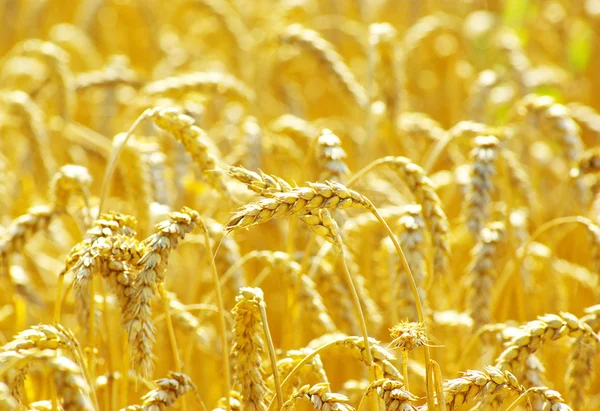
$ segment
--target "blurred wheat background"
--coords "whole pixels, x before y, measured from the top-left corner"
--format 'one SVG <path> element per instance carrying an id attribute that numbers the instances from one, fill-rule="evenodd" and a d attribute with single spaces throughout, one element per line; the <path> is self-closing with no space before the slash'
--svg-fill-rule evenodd
<path id="1" fill-rule="evenodd" d="M 600 322 L 600 0 L 0 0 L 0 410 L 8 410 L 338 410 L 502 410 L 591 411 L 600 409 L 600 380 L 596 375 Z"/>

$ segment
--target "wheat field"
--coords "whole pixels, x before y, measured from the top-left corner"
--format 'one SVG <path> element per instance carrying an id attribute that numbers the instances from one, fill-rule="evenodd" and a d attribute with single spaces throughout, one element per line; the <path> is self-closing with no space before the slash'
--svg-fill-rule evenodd
<path id="1" fill-rule="evenodd" d="M 396 411 L 504 410 L 591 411 L 600 410 L 599 346 L 600 315 L 600 22 L 599 0 L 0 0 L 0 410 L 181 411 L 277 411 L 281 410 Z"/>

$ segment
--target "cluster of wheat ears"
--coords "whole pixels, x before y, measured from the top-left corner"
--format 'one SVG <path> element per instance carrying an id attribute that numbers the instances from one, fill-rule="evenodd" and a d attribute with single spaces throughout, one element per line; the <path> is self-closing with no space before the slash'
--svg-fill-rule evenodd
<path id="1" fill-rule="evenodd" d="M 0 411 L 44 410 L 107 411 L 129 410 L 272 411 L 284 410 L 397 411 L 503 410 L 592 411 L 600 409 L 600 378 L 593 375 L 600 361 L 600 165 L 600 57 L 600 0 L 1 0 L 0 11 Z"/>

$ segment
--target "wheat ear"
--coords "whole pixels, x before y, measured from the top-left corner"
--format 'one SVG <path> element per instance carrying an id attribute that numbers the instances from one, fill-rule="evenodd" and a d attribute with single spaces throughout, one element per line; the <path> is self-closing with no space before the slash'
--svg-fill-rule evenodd
<path id="1" fill-rule="evenodd" d="M 264 223 L 273 219 L 293 215 L 305 215 L 312 211 L 322 209 L 342 209 L 350 207 L 362 207 L 373 213 L 386 230 L 402 262 L 408 276 L 417 309 L 418 316 L 421 323 L 426 324 L 421 301 L 415 281 L 401 247 L 390 228 L 372 203 L 365 196 L 338 183 L 332 182 L 323 183 L 309 183 L 309 186 L 296 188 L 286 193 L 277 193 L 272 196 L 244 206 L 230 220 L 225 227 L 228 232 Z M 368 346 L 368 338 L 359 298 L 355 288 L 344 257 L 342 252 L 342 259 L 349 287 L 353 292 L 356 305 L 360 315 L 365 342 Z M 428 347 L 424 349 L 427 365 L 431 359 Z M 428 389 L 428 402 L 433 404 L 432 392 Z"/>
<path id="2" fill-rule="evenodd" d="M 57 167 L 52 151 L 45 124 L 45 117 L 43 112 L 27 93 L 20 91 L 0 92 L 0 103 L 7 106 L 15 111 L 23 118 L 26 130 L 26 136 L 31 139 L 30 147 L 35 156 L 42 166 L 47 178 L 51 178 Z"/>
<path id="3" fill-rule="evenodd" d="M 189 391 L 196 391 L 196 387 L 190 377 L 184 374 L 170 371 L 166 377 L 155 381 L 157 387 L 146 394 L 141 398 L 142 402 L 142 406 L 135 406 L 127 407 L 123 410 L 156 411 L 160 411 L 172 406 L 176 403 L 177 399 L 181 397 Z"/>
<path id="4" fill-rule="evenodd" d="M 62 48 L 51 42 L 44 41 L 37 39 L 30 39 L 16 45 L 10 52 L 10 55 L 19 55 L 27 57 L 33 57 L 41 60 L 48 66 L 51 74 L 58 85 L 59 113 L 62 118 L 66 123 L 70 123 L 75 107 L 75 94 L 74 79 L 68 64 L 69 62 L 69 56 Z"/>
<path id="5" fill-rule="evenodd" d="M 382 165 L 386 165 L 396 172 L 406 184 L 417 201 L 422 205 L 424 217 L 430 232 L 434 247 L 434 273 L 439 274 L 444 273 L 446 269 L 448 256 L 450 252 L 449 235 L 449 225 L 448 220 L 441 206 L 441 201 L 435 191 L 432 182 L 426 175 L 423 169 L 405 157 L 384 157 L 371 163 L 355 174 L 348 182 L 348 186 L 350 186 L 375 167 Z"/>
<path id="6" fill-rule="evenodd" d="M 490 224 L 482 230 L 477 243 L 472 251 L 472 260 L 467 270 L 472 290 L 469 299 L 473 324 L 475 330 L 486 324 L 490 323 L 491 318 L 490 309 L 491 291 L 493 287 L 496 274 L 495 270 L 498 264 L 498 255 L 500 246 L 506 233 L 506 229 L 503 223 L 499 222 L 495 222 Z"/>
<path id="7" fill-rule="evenodd" d="M 165 282 L 170 251 L 177 247 L 179 238 L 184 238 L 187 233 L 191 232 L 200 221 L 200 216 L 196 211 L 184 207 L 181 212 L 174 212 L 168 215 L 170 219 L 157 224 L 155 233 L 144 241 L 146 251 L 138 263 L 139 271 L 134 284 L 134 290 L 126 314 L 127 319 L 126 327 L 132 352 L 132 365 L 137 372 L 144 376 L 150 375 L 153 367 L 151 356 L 155 330 L 152 323 L 150 303 L 156 293 L 160 291 L 159 286 Z M 176 347 L 172 347 L 174 355 L 178 359 Z"/>
<path id="8" fill-rule="evenodd" d="M 371 383 L 367 388 L 364 393 L 358 408 L 357 411 L 363 410 L 364 398 L 374 391 L 378 392 L 377 393 L 384 402 L 386 407 L 386 411 L 415 411 L 418 409 L 410 403 L 418 399 L 419 398 L 410 393 L 401 381 L 390 379 L 380 379 Z"/>
<path id="9" fill-rule="evenodd" d="M 363 87 L 358 83 L 353 74 L 340 56 L 329 42 L 322 38 L 318 32 L 306 28 L 298 24 L 288 26 L 280 36 L 281 41 L 284 43 L 295 45 L 316 57 L 318 61 L 326 71 L 330 72 L 346 92 L 351 96 L 353 101 L 361 108 L 366 108 L 368 104 L 368 97 Z"/>
<path id="10" fill-rule="evenodd" d="M 320 383 L 312 386 L 306 385 L 292 395 L 292 397 L 283 405 L 282 410 L 289 410 L 294 408 L 296 403 L 302 400 L 308 401 L 312 404 L 314 409 L 326 411 L 330 410 L 349 411 L 354 411 L 354 408 L 348 404 L 348 398 L 343 395 L 329 392 L 329 384 L 325 383 Z"/>
<path id="11" fill-rule="evenodd" d="M 156 98 L 160 97 L 167 98 L 179 99 L 188 94 L 193 92 L 200 93 L 209 93 L 213 95 L 221 95 L 247 103 L 254 100 L 254 92 L 242 82 L 233 76 L 228 74 L 215 72 L 199 72 L 179 76 L 171 77 L 153 82 L 146 85 L 141 91 L 141 95 Z"/>
<path id="12" fill-rule="evenodd" d="M 503 370 L 521 370 L 523 364 L 529 355 L 535 353 L 540 345 L 569 335 L 576 336 L 586 335 L 597 344 L 600 342 L 600 338 L 595 334 L 588 324 L 569 313 L 562 313 L 559 315 L 550 314 L 539 317 L 539 319 L 528 323 L 521 327 L 508 344 L 506 348 L 495 361 L 495 366 Z"/>
<path id="13" fill-rule="evenodd" d="M 264 376 L 264 371 L 262 367 L 262 355 L 264 351 L 264 342 L 261 336 L 262 330 L 261 323 L 262 319 L 260 305 L 264 301 L 262 291 L 257 288 L 244 287 L 240 290 L 240 294 L 236 299 L 237 303 L 232 312 L 234 316 L 234 337 L 232 353 L 235 359 L 235 376 L 237 383 L 241 386 L 242 402 L 243 409 L 262 411 L 267 410 L 267 399 L 269 392 Z M 276 376 L 275 385 L 279 392 L 278 399 L 281 403 L 281 386 Z M 276 362 L 273 366 L 273 376 L 277 375 Z"/>
<path id="14" fill-rule="evenodd" d="M 57 391 L 60 395 L 62 400 L 62 405 L 66 410 L 81 411 L 86 411 L 99 408 L 94 406 L 90 398 L 90 387 L 81 374 L 81 367 L 68 358 L 59 354 L 55 349 L 34 349 L 16 351 L 12 350 L 0 353 L 0 377 L 15 381 L 22 381 L 28 371 L 33 367 L 37 367 L 49 370 Z"/>

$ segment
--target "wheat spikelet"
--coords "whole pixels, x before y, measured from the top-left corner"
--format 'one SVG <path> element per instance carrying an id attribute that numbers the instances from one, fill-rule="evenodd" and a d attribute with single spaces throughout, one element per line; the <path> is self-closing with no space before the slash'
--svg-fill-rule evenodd
<path id="1" fill-rule="evenodd" d="M 343 90 L 347 92 L 356 104 L 361 108 L 367 107 L 368 101 L 368 97 L 363 87 L 358 83 L 353 74 L 340 56 L 329 42 L 322 38 L 318 32 L 308 29 L 297 23 L 286 28 L 280 36 L 281 41 L 285 44 L 290 44 L 295 45 L 308 53 L 313 54 L 324 69 L 330 73 L 338 82 L 341 86 Z"/>
<path id="2" fill-rule="evenodd" d="M 339 233 L 339 227 L 327 209 L 320 209 L 322 210 L 314 211 L 299 218 L 307 224 L 311 231 L 320 236 L 341 250 L 341 239 Z"/>
<path id="3" fill-rule="evenodd" d="M 418 409 L 409 403 L 413 402 L 419 398 L 404 389 L 404 384 L 400 381 L 389 379 L 379 379 L 371 383 L 365 392 L 367 396 L 371 391 L 376 391 L 385 404 L 387 411 L 415 411 Z"/>
<path id="4" fill-rule="evenodd" d="M 65 122 L 69 122 L 75 108 L 75 89 L 73 76 L 68 66 L 69 58 L 68 54 L 61 48 L 53 43 L 35 39 L 30 39 L 16 45 L 10 53 L 12 55 L 19 55 L 25 57 L 32 57 L 37 58 L 44 62 L 49 68 L 51 74 L 58 86 L 59 104 L 60 115 Z"/>
<path id="5" fill-rule="evenodd" d="M 241 386 L 242 402 L 242 410 L 266 411 L 269 392 L 264 376 L 262 365 L 262 357 L 264 350 L 264 342 L 262 336 L 261 318 L 258 305 L 263 299 L 263 295 L 261 289 L 244 287 L 240 290 L 240 294 L 236 299 L 237 304 L 232 311 L 234 318 L 234 338 L 232 350 L 232 354 L 235 360 L 235 381 Z"/>
<path id="6" fill-rule="evenodd" d="M 21 91 L 0 92 L 0 104 L 4 105 L 8 108 L 15 111 L 24 121 L 24 127 L 27 131 L 26 136 L 31 139 L 30 148 L 36 158 L 42 166 L 47 178 L 51 178 L 57 167 L 51 148 L 49 139 L 46 130 L 44 114 L 38 106 L 29 95 Z"/>
<path id="7" fill-rule="evenodd" d="M 513 392 L 519 394 L 523 393 L 525 389 L 521 386 L 513 374 L 507 371 L 503 371 L 495 367 L 488 366 L 482 371 L 468 370 L 459 378 L 448 380 L 443 382 L 444 400 L 448 409 L 453 410 L 470 401 L 477 398 L 487 398 L 506 391 Z M 423 410 L 429 409 L 424 406 Z"/>
<path id="8" fill-rule="evenodd" d="M 202 171 L 204 176 L 213 188 L 222 193 L 226 193 L 227 191 L 225 183 L 218 168 L 218 161 L 216 157 L 208 151 L 208 146 L 207 141 L 209 138 L 205 132 L 194 124 L 194 120 L 190 117 L 180 112 L 176 109 L 158 107 L 151 111 L 150 118 L 157 126 L 170 134 L 176 139 L 181 142 L 194 161 Z"/>
<path id="9" fill-rule="evenodd" d="M 253 172 L 242 167 L 232 166 L 227 166 L 226 170 L 229 176 L 243 183 L 251 190 L 263 196 L 267 196 L 270 194 L 281 192 L 286 192 L 292 190 L 292 186 L 284 180 L 277 176 L 266 174 L 261 171 L 258 173 Z"/>
<path id="10" fill-rule="evenodd" d="M 482 230 L 477 243 L 471 252 L 472 256 L 472 260 L 467 270 L 472 290 L 469 300 L 474 329 L 478 329 L 485 324 L 489 324 L 491 319 L 490 308 L 491 296 L 499 260 L 500 247 L 504 239 L 506 232 L 505 225 L 501 222 L 492 222 L 487 227 Z"/>
<path id="11" fill-rule="evenodd" d="M 196 391 L 196 387 L 190 377 L 182 373 L 178 373 L 169 371 L 166 378 L 162 378 L 154 382 L 158 387 L 150 391 L 141 398 L 142 402 L 142 406 L 134 406 L 125 408 L 124 410 L 157 411 L 162 411 L 173 406 L 180 397 L 190 391 Z"/>
<path id="12" fill-rule="evenodd" d="M 329 384 L 325 383 L 320 383 L 312 386 L 306 385 L 292 395 L 292 397 L 283 405 L 282 410 L 288 410 L 293 409 L 296 403 L 302 400 L 312 403 L 314 409 L 326 411 L 330 410 L 349 411 L 354 411 L 354 408 L 348 404 L 348 398 L 343 395 L 335 393 L 331 393 L 329 390 Z"/>
<path id="13" fill-rule="evenodd" d="M 341 140 L 330 129 L 323 129 L 317 140 L 317 160 L 322 170 L 319 177 L 319 180 L 330 180 L 339 182 L 343 181 L 344 175 L 348 174 L 349 170 L 345 160 L 347 156 L 346 152 L 343 150 Z"/>
<path id="14" fill-rule="evenodd" d="M 222 95 L 230 99 L 235 99 L 246 103 L 254 100 L 254 92 L 239 80 L 230 74 L 215 72 L 198 72 L 178 76 L 170 77 L 147 84 L 141 91 L 141 95 L 156 98 L 160 97 L 164 98 L 180 99 L 187 94 L 194 92 L 215 95 Z"/>
<path id="15" fill-rule="evenodd" d="M 472 164 L 471 169 L 471 176 L 467 195 L 466 214 L 467 222 L 466 220 L 467 227 L 476 239 L 487 222 L 489 214 L 488 207 L 491 202 L 491 193 L 493 192 L 494 186 L 492 179 L 496 172 L 496 161 L 499 149 L 499 140 L 493 136 L 478 136 L 475 140 L 475 147 L 471 153 Z"/>
<path id="16" fill-rule="evenodd" d="M 512 370 L 517 371 L 521 370 L 523 364 L 529 355 L 535 353 L 541 344 L 558 339 L 565 336 L 577 336 L 585 335 L 597 343 L 600 342 L 600 338 L 594 333 L 588 324 L 569 313 L 562 313 L 559 315 L 550 314 L 542 316 L 537 320 L 530 322 L 519 328 L 517 332 L 507 345 L 505 349 L 495 361 L 495 366 L 503 370 Z"/>
<path id="17" fill-rule="evenodd" d="M 363 196 L 357 192 L 335 182 L 327 182 L 323 183 L 309 183 L 309 187 L 298 187 L 284 193 L 276 193 L 271 197 L 263 199 L 245 206 L 236 213 L 225 226 L 226 231 L 231 231 L 242 228 L 246 228 L 269 221 L 275 218 L 286 217 L 290 215 L 306 215 L 311 211 L 325 208 L 332 209 L 342 209 L 352 207 L 360 207 L 371 209 L 370 202 Z"/>
<path id="18" fill-rule="evenodd" d="M 135 280 L 133 294 L 126 310 L 126 328 L 129 338 L 129 342 L 132 354 L 132 366 L 140 375 L 145 376 L 151 373 L 153 366 L 151 356 L 155 330 L 152 323 L 150 303 L 159 287 L 166 279 L 166 273 L 170 252 L 177 247 L 179 239 L 184 237 L 194 229 L 197 224 L 201 224 L 200 217 L 196 211 L 185 207 L 179 212 L 169 213 L 169 219 L 156 225 L 156 233 L 147 238 L 144 242 L 146 252 L 139 260 L 137 266 L 139 271 Z"/>

